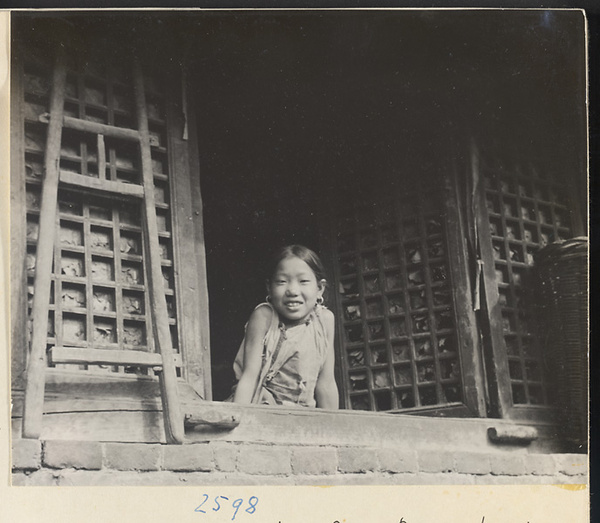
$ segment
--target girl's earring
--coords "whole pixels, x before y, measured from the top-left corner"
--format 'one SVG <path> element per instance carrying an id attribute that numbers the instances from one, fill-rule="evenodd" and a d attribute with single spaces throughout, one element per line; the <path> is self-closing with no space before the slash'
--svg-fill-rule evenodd
<path id="1" fill-rule="evenodd" d="M 268 295 L 266 297 L 266 302 L 271 303 L 271 297 L 272 296 Z"/>
<path id="2" fill-rule="evenodd" d="M 316 300 L 317 305 L 323 305 L 324 301 L 323 297 L 322 296 L 318 296 Z"/>

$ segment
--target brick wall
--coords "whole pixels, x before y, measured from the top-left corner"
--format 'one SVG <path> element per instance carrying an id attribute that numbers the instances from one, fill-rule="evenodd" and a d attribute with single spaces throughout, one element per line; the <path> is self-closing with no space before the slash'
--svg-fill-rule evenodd
<path id="1" fill-rule="evenodd" d="M 226 428 L 206 424 L 186 430 L 186 445 L 177 446 L 165 444 L 160 411 L 91 411 L 89 400 L 83 407 L 88 410 L 45 414 L 41 441 L 21 439 L 19 411 L 13 413 L 13 481 L 15 485 L 309 485 L 428 484 L 546 484 L 587 483 L 587 454 L 565 454 L 553 424 L 478 418 L 440 418 L 380 413 L 244 406 L 229 403 L 201 402 L 197 414 L 207 420 L 236 418 L 240 424 Z"/>
<path id="2" fill-rule="evenodd" d="M 16 439 L 13 443 L 13 485 L 56 485 L 65 486 L 88 485 L 340 485 L 399 484 L 573 484 L 587 482 L 587 456 L 580 454 L 534 454 L 518 451 L 502 454 L 491 452 L 453 452 L 383 448 L 359 446 L 267 444 L 214 441 L 177 446 L 160 444 L 51 440 L 43 441 Z"/>

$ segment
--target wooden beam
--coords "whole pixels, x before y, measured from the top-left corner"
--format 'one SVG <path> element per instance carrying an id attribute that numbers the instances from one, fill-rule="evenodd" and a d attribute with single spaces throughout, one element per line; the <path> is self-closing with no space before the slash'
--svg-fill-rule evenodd
<path id="1" fill-rule="evenodd" d="M 317 191 L 320 213 L 317 221 L 321 224 L 319 238 L 319 250 L 331 276 L 334 291 L 330 293 L 330 299 L 332 303 L 330 307 L 336 316 L 335 327 L 334 345 L 336 362 L 335 369 L 335 378 L 338 385 L 339 403 L 341 409 L 351 409 L 351 401 L 349 392 L 351 388 L 347 370 L 347 354 L 344 343 L 345 337 L 343 317 L 344 319 L 342 300 L 339 294 L 336 290 L 341 280 L 340 269 L 334 250 L 336 231 L 334 227 L 334 221 L 335 209 L 334 205 L 325 205 L 325 196 Z"/>
<path id="2" fill-rule="evenodd" d="M 98 364 L 151 367 L 158 366 L 162 366 L 162 358 L 160 354 L 143 351 L 129 350 L 97 349 L 93 349 L 70 347 L 53 347 L 48 354 L 51 362 L 57 364 Z M 173 357 L 174 364 L 181 364 L 181 359 L 179 355 L 174 352 Z"/>
<path id="3" fill-rule="evenodd" d="M 202 367 L 204 386 L 203 398 L 212 400 L 212 388 L 210 334 L 209 303 L 207 264 L 203 217 L 203 203 L 201 189 L 201 180 L 199 160 L 201 156 L 198 146 L 198 128 L 193 107 L 188 107 L 188 130 L 189 134 L 188 145 L 188 151 L 192 209 L 191 214 L 195 222 L 194 233 L 194 239 L 196 260 L 196 270 L 199 286 L 197 292 L 199 299 L 199 308 L 196 314 L 199 321 L 201 357 L 198 362 Z M 187 358 L 187 352 L 183 353 Z"/>
<path id="4" fill-rule="evenodd" d="M 475 211 L 476 227 L 479 240 L 479 252 L 483 262 L 482 279 L 482 288 L 484 299 L 484 319 L 488 324 L 484 326 L 484 336 L 490 344 L 491 354 L 491 361 L 489 365 L 493 379 L 490 384 L 490 393 L 497 402 L 497 417 L 507 417 L 513 405 L 507 356 L 503 332 L 502 319 L 498 288 L 496 280 L 492 241 L 485 198 L 484 176 L 479 167 L 480 163 L 479 152 L 474 142 L 471 146 L 471 172 L 477 184 L 475 188 Z M 489 336 L 485 336 L 489 330 Z"/>
<path id="5" fill-rule="evenodd" d="M 196 142 L 196 136 L 192 128 L 190 141 L 185 141 L 182 137 L 184 133 L 184 124 L 178 97 L 181 91 L 177 87 L 177 77 L 171 81 L 168 91 L 167 118 L 169 161 L 168 173 L 173 173 L 168 177 L 171 198 L 169 202 L 173 227 L 177 234 L 173 235 L 173 254 L 174 262 L 178 270 L 174 271 L 175 285 L 180 291 L 176 294 L 179 335 L 179 346 L 185 361 L 184 377 L 202 398 L 212 400 L 210 374 L 209 327 L 204 240 L 202 233 L 202 206 L 197 161 L 199 154 L 193 146 Z M 195 126 L 192 120 L 189 127 Z"/>
<path id="6" fill-rule="evenodd" d="M 141 351 L 98 349 L 77 348 L 63 347 L 53 347 L 48 353 L 49 360 L 55 364 L 95 364 L 145 366 L 160 366 L 162 363 L 160 354 Z"/>
<path id="7" fill-rule="evenodd" d="M 22 56 L 17 52 L 13 58 L 11 82 L 10 136 L 11 149 L 10 154 L 10 277 L 11 367 L 11 383 L 13 390 L 23 390 L 25 385 L 25 377 L 28 335 L 27 322 L 27 283 L 26 258 L 26 231 L 27 227 L 26 210 L 26 173 L 24 150 L 24 96 Z"/>
<path id="8" fill-rule="evenodd" d="M 523 446 L 528 445 L 539 437 L 537 429 L 535 427 L 514 425 L 501 425 L 496 427 L 489 427 L 487 431 L 488 436 L 491 441 L 498 444 L 523 445 Z"/>
<path id="9" fill-rule="evenodd" d="M 241 414 L 236 412 L 232 413 L 229 409 L 218 410 L 213 408 L 209 409 L 201 407 L 196 407 L 186 412 L 185 417 L 185 426 L 190 429 L 206 428 L 226 430 L 231 430 L 239 426 L 241 419 Z"/>
<path id="10" fill-rule="evenodd" d="M 140 135 L 138 130 L 104 124 L 69 116 L 64 116 L 62 120 L 63 126 L 68 129 L 96 134 L 101 134 L 108 137 L 125 140 L 134 141 L 139 141 Z M 42 122 L 46 122 L 48 119 L 48 113 L 44 113 L 38 118 Z"/>
<path id="11" fill-rule="evenodd" d="M 31 349 L 27 369 L 27 379 L 24 405 L 23 428 L 23 437 L 37 439 L 41 434 L 45 383 L 47 330 L 48 322 L 48 309 L 50 298 L 52 264 L 56 223 L 60 154 L 63 116 L 64 96 L 66 85 L 66 61 L 63 48 L 58 45 L 50 102 L 50 120 L 48 128 L 45 155 L 45 177 L 42 189 L 42 195 L 34 288 L 33 307 L 33 327 Z"/>
<path id="12" fill-rule="evenodd" d="M 134 66 L 134 88 L 138 126 L 140 137 L 140 146 L 143 184 L 145 197 L 144 202 L 145 227 L 144 232 L 149 253 L 149 283 L 156 340 L 156 344 L 161 355 L 163 368 L 159 376 L 166 438 L 169 443 L 182 444 L 185 438 L 183 417 L 181 413 L 180 404 L 177 389 L 177 379 L 175 367 L 172 357 L 172 345 L 161 263 L 160 248 L 158 238 L 158 232 L 150 140 L 143 74 L 139 61 L 135 59 Z"/>
<path id="13" fill-rule="evenodd" d="M 486 413 L 484 370 L 481 352 L 478 342 L 477 324 L 473 304 L 473 293 L 469 276 L 469 267 L 467 239 L 468 235 L 459 194 L 459 179 L 458 170 L 456 164 L 451 167 L 451 173 L 443 176 L 446 186 L 445 194 L 447 218 L 447 228 L 449 239 L 447 243 L 449 268 L 451 272 L 454 300 L 455 318 L 459 340 L 458 348 L 460 353 L 462 382 L 466 405 L 471 409 L 471 414 L 480 417 L 485 417 Z M 470 200 L 467 205 L 471 204 Z"/>
<path id="14" fill-rule="evenodd" d="M 98 170 L 98 177 L 101 179 L 106 179 L 106 151 L 104 138 L 104 134 L 97 134 L 97 148 Z"/>
<path id="15" fill-rule="evenodd" d="M 140 185 L 130 184 L 92 177 L 68 171 L 60 171 L 60 181 L 66 185 L 89 189 L 93 189 L 107 193 L 111 195 L 132 196 L 144 198 L 144 188 Z"/>

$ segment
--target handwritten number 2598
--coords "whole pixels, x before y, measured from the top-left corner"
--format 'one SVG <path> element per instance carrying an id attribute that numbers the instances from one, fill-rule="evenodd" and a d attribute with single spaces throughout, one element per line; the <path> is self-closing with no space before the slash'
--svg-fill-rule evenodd
<path id="1" fill-rule="evenodd" d="M 258 503 L 258 498 L 255 496 L 251 496 L 248 501 L 248 507 L 244 510 L 250 514 L 254 514 Z M 232 506 L 235 510 L 235 511 L 231 520 L 234 521 L 237 514 L 244 501 L 242 498 L 239 498 L 232 502 Z M 221 506 L 220 499 L 222 500 L 229 501 L 229 498 L 222 496 L 216 496 L 214 499 L 215 506 L 211 509 L 216 512 L 220 510 Z M 195 508 L 195 512 L 207 513 L 202 508 L 202 506 L 208 501 L 209 497 L 207 494 L 203 494 L 204 498 L 202 502 L 199 506 Z"/>

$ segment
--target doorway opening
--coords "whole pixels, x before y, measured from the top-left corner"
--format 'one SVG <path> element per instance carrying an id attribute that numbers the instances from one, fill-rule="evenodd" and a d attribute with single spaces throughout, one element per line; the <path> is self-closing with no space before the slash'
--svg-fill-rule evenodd
<path id="1" fill-rule="evenodd" d="M 257 176 L 233 176 L 211 177 L 202 180 L 205 238 L 208 280 L 213 400 L 220 401 L 228 398 L 235 380 L 233 369 L 233 361 L 244 335 L 244 327 L 254 307 L 265 300 L 268 263 L 273 252 L 285 245 L 299 243 L 319 252 L 319 234 L 315 205 L 309 183 L 304 190 L 281 175 L 264 174 Z"/>

